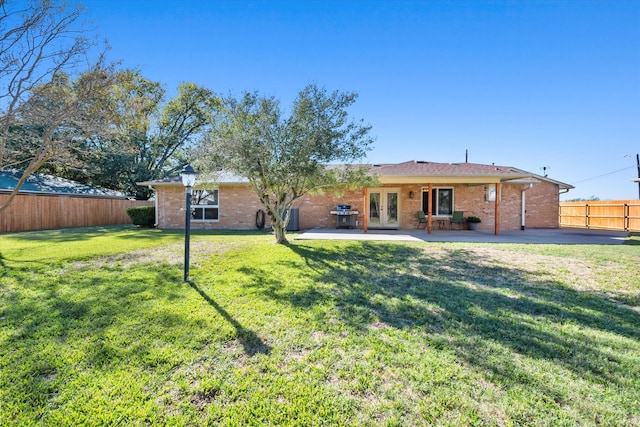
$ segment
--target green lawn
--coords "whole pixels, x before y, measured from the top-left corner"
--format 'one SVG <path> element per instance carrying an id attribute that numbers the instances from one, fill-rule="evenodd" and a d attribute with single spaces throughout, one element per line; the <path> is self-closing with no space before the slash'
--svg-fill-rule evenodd
<path id="1" fill-rule="evenodd" d="M 637 235 L 623 245 L 609 246 L 297 241 L 288 246 L 274 245 L 272 236 L 260 233 L 195 233 L 192 239 L 191 285 L 182 281 L 183 233 L 107 226 L 103 228 L 0 234 L 0 426 L 11 425 L 363 425 L 640 425 L 640 239 Z"/>

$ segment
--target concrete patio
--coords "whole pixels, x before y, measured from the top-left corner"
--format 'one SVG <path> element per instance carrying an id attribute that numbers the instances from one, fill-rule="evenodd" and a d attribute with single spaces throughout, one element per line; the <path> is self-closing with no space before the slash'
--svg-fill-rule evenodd
<path id="1" fill-rule="evenodd" d="M 446 230 L 434 230 L 430 235 L 424 230 L 370 230 L 366 233 L 359 229 L 325 229 L 315 228 L 294 236 L 294 240 L 351 240 L 374 241 L 458 242 L 501 243 L 556 244 L 568 244 L 611 245 L 620 244 L 629 236 L 629 232 L 622 232 L 603 230 L 592 230 L 569 228 L 547 229 L 528 229 L 521 231 L 503 231 L 497 236 L 492 231 Z"/>

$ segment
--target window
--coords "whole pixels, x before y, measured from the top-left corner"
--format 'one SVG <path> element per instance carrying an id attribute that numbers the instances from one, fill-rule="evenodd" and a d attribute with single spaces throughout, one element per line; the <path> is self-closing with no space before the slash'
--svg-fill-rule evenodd
<path id="1" fill-rule="evenodd" d="M 485 201 L 495 201 L 496 199 L 496 184 L 490 184 L 486 186 L 485 187 Z M 500 193 L 500 200 L 502 200 L 502 190 Z"/>
<path id="2" fill-rule="evenodd" d="M 219 221 L 219 193 L 217 188 L 212 190 L 193 190 L 192 193 L 191 203 L 192 207 L 192 219 L 198 221 Z"/>
<path id="3" fill-rule="evenodd" d="M 433 188 L 432 195 L 432 215 L 453 215 L 453 188 Z M 428 191 L 423 188 L 422 208 L 425 213 L 428 212 Z"/>

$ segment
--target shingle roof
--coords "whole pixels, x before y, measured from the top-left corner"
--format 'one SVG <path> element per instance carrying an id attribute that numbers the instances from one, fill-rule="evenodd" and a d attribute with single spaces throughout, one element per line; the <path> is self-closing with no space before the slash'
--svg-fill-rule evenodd
<path id="1" fill-rule="evenodd" d="M 246 178 L 235 175 L 228 172 L 220 171 L 207 175 L 197 175 L 196 187 L 199 184 L 245 184 L 249 182 Z M 182 185 L 181 176 L 173 177 L 163 179 L 141 182 L 137 182 L 138 185 L 143 186 L 165 186 Z"/>
<path id="2" fill-rule="evenodd" d="M 515 178 L 532 175 L 521 170 L 506 166 L 489 165 L 469 163 L 439 163 L 413 160 L 401 163 L 373 165 L 371 170 L 381 176 L 502 176 Z"/>
<path id="3" fill-rule="evenodd" d="M 449 177 L 454 178 L 489 178 L 498 179 L 502 182 L 520 182 L 547 181 L 558 185 L 562 189 L 570 189 L 575 187 L 568 184 L 545 177 L 520 169 L 509 166 L 490 165 L 470 163 L 442 163 L 413 160 L 401 163 L 372 165 L 371 171 L 381 177 L 390 178 L 424 177 L 443 178 Z"/>
<path id="4" fill-rule="evenodd" d="M 31 174 L 21 187 L 20 192 L 44 193 L 49 194 L 69 194 L 85 196 L 116 197 L 125 197 L 123 193 L 102 188 L 89 186 L 75 181 L 44 174 Z M 22 175 L 22 172 L 17 170 L 5 170 L 0 172 L 0 191 L 13 191 Z"/>
<path id="5" fill-rule="evenodd" d="M 370 171 L 380 177 L 391 178 L 429 177 L 482 178 L 484 177 L 504 182 L 534 178 L 538 180 L 548 181 L 557 184 L 562 188 L 574 188 L 570 185 L 560 182 L 513 167 L 470 163 L 442 163 L 412 160 L 407 162 L 369 165 L 358 165 L 370 168 Z M 248 183 L 248 179 L 223 172 L 219 172 L 214 176 L 198 178 L 199 183 L 206 182 L 220 184 L 229 184 Z M 182 183 L 180 177 L 137 183 L 139 185 L 178 185 Z M 332 164 L 326 167 L 330 168 L 345 166 Z"/>

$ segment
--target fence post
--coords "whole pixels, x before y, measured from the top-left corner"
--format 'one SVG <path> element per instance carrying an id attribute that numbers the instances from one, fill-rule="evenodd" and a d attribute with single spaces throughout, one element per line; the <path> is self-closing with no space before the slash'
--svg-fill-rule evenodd
<path id="1" fill-rule="evenodd" d="M 585 204 L 585 228 L 588 229 L 589 229 L 590 225 L 590 206 L 588 202 L 586 203 Z"/>
<path id="2" fill-rule="evenodd" d="M 623 229 L 624 231 L 628 231 L 629 227 L 629 205 L 626 203 L 624 203 L 623 208 Z"/>

